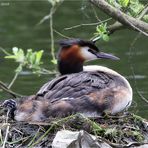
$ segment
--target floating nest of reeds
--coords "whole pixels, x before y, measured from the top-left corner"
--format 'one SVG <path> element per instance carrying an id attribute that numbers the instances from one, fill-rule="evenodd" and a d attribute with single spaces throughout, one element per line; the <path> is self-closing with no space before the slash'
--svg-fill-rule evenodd
<path id="1" fill-rule="evenodd" d="M 45 122 L 34 122 L 30 123 L 20 122 L 14 121 L 8 118 L 7 116 L 3 115 L 0 116 L 0 147 L 10 148 L 12 147 L 16 148 L 17 147 L 48 147 L 50 148 L 53 140 L 57 132 L 58 131 L 64 129 L 72 131 L 86 130 L 89 134 L 95 135 L 98 139 L 100 142 L 100 140 L 107 143 L 108 144 L 112 147 L 128 147 L 139 146 L 148 143 L 148 122 L 144 119 L 136 115 L 129 113 L 124 113 L 119 115 L 114 116 L 104 115 L 103 117 L 93 118 L 87 118 L 80 114 L 72 115 L 65 118 L 57 119 L 55 118 Z"/>

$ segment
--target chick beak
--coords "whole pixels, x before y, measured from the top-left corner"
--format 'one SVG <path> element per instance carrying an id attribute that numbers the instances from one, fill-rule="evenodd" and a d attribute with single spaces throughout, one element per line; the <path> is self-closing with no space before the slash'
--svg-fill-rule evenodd
<path id="1" fill-rule="evenodd" d="M 97 58 L 107 59 L 117 60 L 121 59 L 111 54 L 106 53 L 102 52 L 101 52 L 94 54 L 98 57 Z"/>

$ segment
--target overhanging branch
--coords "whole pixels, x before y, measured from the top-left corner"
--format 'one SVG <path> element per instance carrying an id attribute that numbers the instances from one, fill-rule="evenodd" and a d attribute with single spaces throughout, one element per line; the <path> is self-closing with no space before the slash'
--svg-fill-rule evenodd
<path id="1" fill-rule="evenodd" d="M 145 22 L 140 20 L 127 15 L 118 9 L 117 9 L 109 4 L 104 0 L 90 0 L 90 2 L 91 2 L 98 7 L 104 12 L 108 15 L 112 17 L 124 25 L 131 28 L 131 29 L 136 30 L 142 33 L 147 36 L 148 36 L 148 23 Z"/>

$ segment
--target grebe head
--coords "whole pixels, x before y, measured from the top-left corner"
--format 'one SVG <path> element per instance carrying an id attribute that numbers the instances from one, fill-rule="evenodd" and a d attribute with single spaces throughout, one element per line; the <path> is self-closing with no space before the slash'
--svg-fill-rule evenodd
<path id="1" fill-rule="evenodd" d="M 76 73 L 82 71 L 83 71 L 83 64 L 85 61 L 89 61 L 97 59 L 107 59 L 118 60 L 119 58 L 111 54 L 103 53 L 105 52 L 100 52 L 99 48 L 96 46 L 94 42 L 90 41 L 86 41 L 79 39 L 69 39 L 67 40 L 63 40 L 59 42 L 61 48 L 58 55 L 58 66 L 59 70 L 62 75 L 65 74 Z"/>

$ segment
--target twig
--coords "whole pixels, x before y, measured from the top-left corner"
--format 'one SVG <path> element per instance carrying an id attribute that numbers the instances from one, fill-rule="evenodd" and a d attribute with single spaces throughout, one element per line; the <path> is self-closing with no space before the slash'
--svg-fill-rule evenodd
<path id="1" fill-rule="evenodd" d="M 42 18 L 39 22 L 38 24 L 37 22 L 37 25 L 41 25 L 43 23 L 47 20 L 50 19 L 52 14 L 51 15 L 51 10 L 50 13 Z M 53 15 L 56 10 L 57 9 L 55 9 L 53 10 L 52 11 Z M 51 9 L 52 9 L 52 8 L 51 7 Z"/>
<path id="2" fill-rule="evenodd" d="M 39 23 L 36 24 L 37 26 L 40 25 L 51 17 L 51 16 L 50 12 L 49 14 L 43 17 L 39 22 Z"/>
<path id="3" fill-rule="evenodd" d="M 98 16 L 96 11 L 93 4 L 92 6 L 91 4 L 91 7 L 93 11 L 95 18 L 96 16 L 97 21 L 101 21 Z"/>
<path id="4" fill-rule="evenodd" d="M 59 5 L 60 7 L 60 4 L 64 1 L 60 1 L 56 4 L 53 4 L 50 10 L 50 13 L 44 17 L 43 16 L 43 20 L 42 18 L 39 23 L 36 25 L 39 25 L 43 23 L 45 21 L 49 19 L 50 25 L 50 32 L 51 44 L 50 48 L 51 46 L 51 54 L 53 63 L 55 63 L 56 59 L 55 54 L 54 50 L 55 52 L 54 44 L 54 40 L 53 25 L 53 15 L 56 11 L 58 7 Z M 49 2 L 51 3 L 50 0 Z"/>
<path id="5" fill-rule="evenodd" d="M 122 24 L 121 23 L 117 21 L 118 22 L 115 22 L 112 26 L 111 24 L 108 28 L 109 34 L 111 34 L 115 32 L 117 30 L 128 28 Z M 147 4 L 144 9 L 140 14 L 138 18 L 137 19 L 141 20 L 143 17 L 148 11 L 148 4 Z"/>
<path id="6" fill-rule="evenodd" d="M 41 68 L 41 72 L 38 73 L 42 74 L 46 74 L 50 75 L 57 74 L 57 71 L 55 70 L 51 70 L 53 71 L 49 70 L 45 69 L 46 68 Z"/>
<path id="7" fill-rule="evenodd" d="M 144 100 L 148 105 L 148 100 L 137 90 L 138 95 L 140 96 L 142 100 Z"/>
<path id="8" fill-rule="evenodd" d="M 1 143 L 3 143 L 2 130 L 1 128 L 0 130 L 0 137 Z"/>
<path id="9" fill-rule="evenodd" d="M 34 142 L 36 137 L 38 136 L 40 129 L 40 127 L 39 127 L 36 133 L 30 142 L 29 141 L 28 147 L 32 146 L 30 145 L 33 144 L 33 142 Z"/>
<path id="10" fill-rule="evenodd" d="M 53 15 L 55 11 L 55 7 L 53 6 L 50 11 L 50 19 L 49 17 L 50 21 L 50 30 L 51 44 L 51 53 L 53 61 L 57 60 L 56 59 L 55 57 L 55 53 L 54 50 L 55 50 L 54 45 L 54 40 L 53 27 Z"/>
<path id="11" fill-rule="evenodd" d="M 72 37 L 69 37 L 61 33 L 55 29 L 53 31 L 62 37 L 69 39 Z"/>
<path id="12" fill-rule="evenodd" d="M 42 18 L 39 22 L 39 23 L 36 24 L 39 25 L 43 23 L 47 20 L 50 19 L 51 15 L 51 11 L 50 12 L 50 13 Z M 52 5 L 52 8 L 51 9 L 54 7 L 54 9 L 52 11 L 53 15 L 54 14 L 57 8 L 61 5 L 64 0 L 63 1 L 59 1 L 58 4 Z M 51 3 L 50 0 L 49 3 Z"/>
<path id="13" fill-rule="evenodd" d="M 124 29 L 128 28 L 122 24 L 121 23 L 117 21 L 118 22 L 116 22 L 113 24 L 109 26 L 108 27 L 109 35 L 113 33 L 117 30 Z M 148 4 L 147 4 L 144 9 L 140 14 L 138 18 L 137 19 L 141 20 L 143 17 L 148 11 Z"/>
<path id="14" fill-rule="evenodd" d="M 15 144 L 23 140 L 25 140 L 23 142 L 29 139 L 29 137 L 30 139 L 32 135 L 25 137 L 21 139 L 11 142 L 6 142 L 11 145 L 11 144 Z M 20 148 L 22 144 L 21 142 L 21 144 L 16 147 L 16 148 Z"/>
<path id="15" fill-rule="evenodd" d="M 68 120 L 73 118 L 76 117 L 81 114 L 76 114 L 63 118 L 53 122 L 55 122 L 47 123 L 47 125 L 50 125 L 50 128 L 35 143 L 32 143 L 32 145 L 30 145 L 30 147 L 33 147 L 36 145 L 56 126 L 61 124 L 61 123 L 66 122 Z M 43 125 L 44 125 L 44 122 Z M 31 124 L 32 124 L 32 123 Z M 42 125 L 42 124 L 41 124 Z M 46 124 L 45 125 L 46 125 Z"/>
<path id="16" fill-rule="evenodd" d="M 148 12 L 148 3 L 147 3 L 144 9 L 140 14 L 138 18 L 138 19 L 142 19 L 144 15 Z"/>
<path id="17" fill-rule="evenodd" d="M 8 53 L 4 48 L 0 47 L 0 50 L 4 53 L 9 56 L 10 55 L 12 55 Z"/>
<path id="18" fill-rule="evenodd" d="M 10 89 L 14 83 L 17 78 L 19 74 L 20 73 L 16 72 L 11 82 L 8 87 L 8 89 Z"/>
<path id="19" fill-rule="evenodd" d="M 4 137 L 4 142 L 2 148 L 5 148 L 5 144 L 6 144 L 9 131 L 10 126 L 8 125 L 7 125 L 5 139 Z"/>
<path id="20" fill-rule="evenodd" d="M 7 87 L 1 80 L 0 83 L 0 88 L 5 91 L 11 95 L 16 98 L 17 95 L 17 97 L 21 97 L 23 96 L 19 94 L 14 92 Z"/>
<path id="21" fill-rule="evenodd" d="M 108 19 L 94 23 L 83 24 L 79 24 L 71 27 L 65 28 L 64 29 L 64 30 L 68 30 L 80 27 L 85 26 L 89 26 L 98 25 L 105 22 L 112 20 L 112 18 L 108 18 Z"/>
<path id="22" fill-rule="evenodd" d="M 132 21 L 127 19 L 126 21 L 130 24 L 131 27 L 133 27 L 133 29 L 135 29 L 145 35 L 145 36 L 148 36 L 148 33 L 147 32 L 148 32 L 148 28 L 147 28 L 146 32 L 141 29 L 134 24 Z M 148 25 L 148 24 L 147 24 Z M 147 27 L 148 27 L 148 26 Z"/>
<path id="23" fill-rule="evenodd" d="M 4 140 L 4 142 L 2 148 L 6 148 L 5 147 L 7 140 L 8 135 L 10 126 L 8 123 L 8 117 L 10 110 L 7 111 L 6 124 L 7 124 L 6 133 Z"/>
<path id="24" fill-rule="evenodd" d="M 55 125 L 56 124 L 52 124 L 48 130 L 35 142 L 31 144 L 33 145 L 30 145 L 30 147 L 33 147 L 41 141 L 50 131 Z"/>

